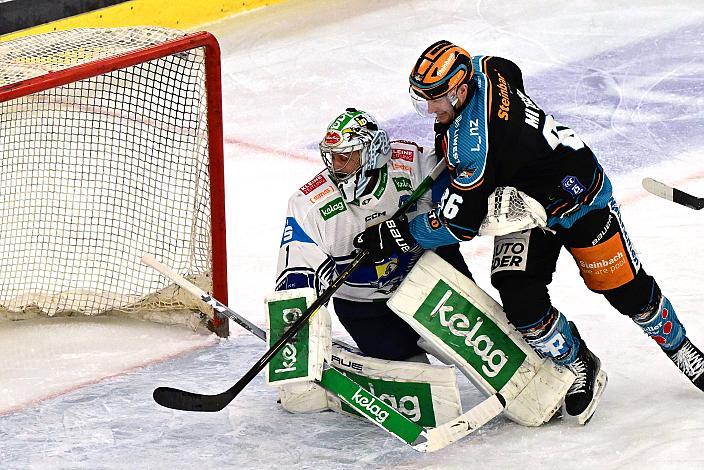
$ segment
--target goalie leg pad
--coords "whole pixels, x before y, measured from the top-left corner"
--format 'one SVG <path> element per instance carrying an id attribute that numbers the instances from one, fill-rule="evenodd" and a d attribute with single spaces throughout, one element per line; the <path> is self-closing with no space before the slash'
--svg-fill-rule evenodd
<path id="1" fill-rule="evenodd" d="M 324 364 L 331 356 L 331 328 L 330 315 L 323 305 L 311 319 L 309 323 L 296 334 L 293 341 L 289 343 L 274 357 L 265 370 L 267 383 L 279 388 L 281 403 L 284 409 L 293 412 L 312 412 L 327 409 L 327 396 L 324 390 L 312 382 L 321 378 Z M 266 298 L 267 309 L 267 339 L 270 348 L 290 326 L 315 299 L 316 295 L 314 289 L 305 288 L 274 292 Z"/>
<path id="2" fill-rule="evenodd" d="M 294 413 L 310 413 L 330 410 L 329 403 L 328 392 L 319 385 L 313 382 L 295 382 L 279 386 L 279 399 L 282 406 L 285 410 Z"/>
<path id="3" fill-rule="evenodd" d="M 387 304 L 417 331 L 439 359 L 454 364 L 487 396 L 499 391 L 507 400 L 506 415 L 520 425 L 537 426 L 549 420 L 561 405 L 562 399 L 576 377 L 569 370 L 557 367 L 553 362 L 539 357 L 507 320 L 500 306 L 470 280 L 456 271 L 432 252 L 426 252 L 409 274 Z"/>
<path id="4" fill-rule="evenodd" d="M 424 364 L 419 362 L 385 360 L 362 355 L 359 351 L 353 348 L 342 348 L 334 345 L 332 355 L 331 364 L 360 385 L 416 424 L 427 427 L 434 427 L 451 420 L 462 414 L 462 409 L 454 366 Z M 358 416 L 355 410 L 332 394 L 328 394 L 328 405 L 333 410 Z"/>

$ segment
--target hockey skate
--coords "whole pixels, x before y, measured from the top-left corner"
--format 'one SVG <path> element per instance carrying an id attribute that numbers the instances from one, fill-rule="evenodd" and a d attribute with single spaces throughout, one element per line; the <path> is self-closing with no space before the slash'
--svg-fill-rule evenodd
<path id="1" fill-rule="evenodd" d="M 681 345 L 673 350 L 670 351 L 664 350 L 667 355 L 685 376 L 700 390 L 704 391 L 704 354 L 685 337 Z"/>
<path id="2" fill-rule="evenodd" d="M 599 359 L 587 348 L 586 344 L 581 338 L 573 323 L 569 322 L 573 335 L 580 339 L 580 350 L 575 361 L 565 366 L 576 375 L 576 379 L 565 396 L 563 416 L 568 415 L 576 418 L 580 425 L 587 424 L 596 410 L 608 380 L 606 372 L 601 369 Z"/>

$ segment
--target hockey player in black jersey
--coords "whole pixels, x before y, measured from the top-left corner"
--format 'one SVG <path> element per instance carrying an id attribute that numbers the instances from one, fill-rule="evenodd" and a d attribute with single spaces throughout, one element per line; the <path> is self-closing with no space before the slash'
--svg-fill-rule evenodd
<path id="1" fill-rule="evenodd" d="M 573 323 L 551 304 L 547 286 L 551 282 L 560 250 L 563 246 L 571 253 L 588 288 L 603 295 L 619 312 L 630 317 L 648 335 L 655 340 L 666 354 L 697 387 L 704 390 L 704 356 L 690 341 L 669 300 L 662 294 L 656 281 L 644 270 L 622 222 L 619 207 L 612 196 L 611 183 L 591 150 L 570 128 L 561 124 L 537 106 L 524 90 L 521 71 L 512 61 L 492 56 L 470 56 L 465 50 L 447 41 L 438 41 L 422 52 L 410 75 L 410 92 L 417 112 L 435 118 L 435 151 L 446 159 L 452 179 L 437 208 L 407 224 L 396 220 L 393 234 L 388 222 L 367 230 L 357 237 L 357 246 L 369 249 L 377 258 L 389 253 L 401 235 L 401 243 L 418 244 L 427 249 L 473 239 L 487 211 L 487 197 L 498 186 L 513 186 L 539 201 L 547 211 L 549 231 L 538 229 L 496 237 L 491 282 L 499 290 L 506 315 L 535 350 L 572 370 L 578 378 L 565 398 L 566 411 L 586 423 L 594 411 L 607 380 L 599 360 L 587 347 Z"/>

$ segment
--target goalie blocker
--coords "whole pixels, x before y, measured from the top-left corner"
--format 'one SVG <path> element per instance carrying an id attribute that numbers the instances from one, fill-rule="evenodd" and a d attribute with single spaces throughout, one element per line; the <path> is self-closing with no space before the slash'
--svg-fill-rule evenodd
<path id="1" fill-rule="evenodd" d="M 388 306 L 420 334 L 424 348 L 443 361 L 454 364 L 487 396 L 499 392 L 507 401 L 505 413 L 511 420 L 526 426 L 538 426 L 548 421 L 561 406 L 564 396 L 575 379 L 574 373 L 565 368 L 559 368 L 550 360 L 540 358 L 509 323 L 500 305 L 473 282 L 458 272 L 433 252 L 428 251 L 421 258 L 388 302 Z"/>

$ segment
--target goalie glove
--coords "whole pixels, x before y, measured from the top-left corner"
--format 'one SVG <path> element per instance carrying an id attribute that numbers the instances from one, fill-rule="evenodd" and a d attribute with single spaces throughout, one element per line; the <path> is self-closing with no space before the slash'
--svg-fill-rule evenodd
<path id="1" fill-rule="evenodd" d="M 544 230 L 551 231 L 547 226 L 547 216 L 545 210 L 539 202 L 513 187 L 497 187 L 488 198 L 488 210 L 479 230 L 479 235 L 490 235 L 497 236 L 539 227 Z"/>
<path id="2" fill-rule="evenodd" d="M 413 251 L 417 251 L 421 248 L 411 234 L 407 217 L 405 215 L 401 215 L 369 227 L 355 237 L 353 244 L 356 248 L 370 251 L 370 258 L 375 261 L 380 260 L 387 259 L 395 253 L 401 254 Z"/>

